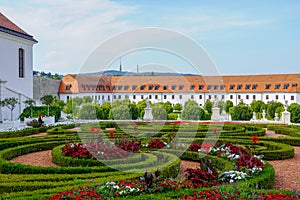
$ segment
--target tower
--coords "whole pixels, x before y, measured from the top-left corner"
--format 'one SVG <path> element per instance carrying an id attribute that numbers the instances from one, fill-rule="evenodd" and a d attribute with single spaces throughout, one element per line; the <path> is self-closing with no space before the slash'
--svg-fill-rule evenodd
<path id="1" fill-rule="evenodd" d="M 119 71 L 122 72 L 122 66 L 121 59 L 120 57 L 120 62 Z"/>

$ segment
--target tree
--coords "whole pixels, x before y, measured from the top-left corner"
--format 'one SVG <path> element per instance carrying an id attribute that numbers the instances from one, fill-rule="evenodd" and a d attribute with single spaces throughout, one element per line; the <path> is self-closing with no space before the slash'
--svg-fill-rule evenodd
<path id="1" fill-rule="evenodd" d="M 112 103 L 111 114 L 109 118 L 117 120 L 130 120 L 131 118 L 129 105 L 130 103 L 130 101 L 126 99 L 127 100 L 117 100 Z"/>
<path id="2" fill-rule="evenodd" d="M 224 108 L 225 112 L 228 113 L 229 113 L 230 108 L 233 107 L 233 102 L 229 100 L 228 99 L 225 103 Z"/>
<path id="3" fill-rule="evenodd" d="M 12 98 L 7 98 L 0 102 L 0 103 L 2 107 L 5 106 L 9 109 L 10 109 L 11 113 L 11 121 L 13 121 L 13 111 L 18 103 L 18 99 L 14 97 L 10 97 Z"/>
<path id="4" fill-rule="evenodd" d="M 137 106 L 138 111 L 139 113 L 139 117 L 142 119 L 144 115 L 144 111 L 145 113 L 144 109 L 146 108 L 146 100 L 141 100 L 143 101 L 139 101 L 136 106 Z M 150 104 L 151 106 L 151 101 Z"/>
<path id="5" fill-rule="evenodd" d="M 163 106 L 165 110 L 167 113 L 168 114 L 173 112 L 173 108 L 171 103 L 168 101 L 164 103 Z"/>
<path id="6" fill-rule="evenodd" d="M 231 107 L 229 112 L 233 121 L 234 120 L 249 121 L 252 117 L 253 113 L 250 107 L 245 105 L 236 105 L 238 106 Z"/>
<path id="7" fill-rule="evenodd" d="M 182 119 L 187 120 L 199 120 L 200 114 L 200 112 L 197 102 L 196 102 L 192 100 L 189 100 L 185 103 L 184 108 L 182 112 Z"/>
<path id="8" fill-rule="evenodd" d="M 294 123 L 300 123 L 300 105 L 296 103 L 292 103 L 288 108 L 289 113 L 290 111 L 291 117 L 291 122 Z"/>
<path id="9" fill-rule="evenodd" d="M 166 120 L 167 118 L 167 112 L 165 108 L 164 109 L 164 105 L 162 105 L 158 103 L 156 105 L 155 103 L 152 109 L 153 119 L 156 120 Z"/>
<path id="10" fill-rule="evenodd" d="M 109 114 L 111 110 L 111 106 L 112 107 L 110 103 L 103 103 L 101 106 L 101 108 L 103 112 L 103 119 L 109 119 Z"/>
<path id="11" fill-rule="evenodd" d="M 31 99 L 28 99 L 23 102 L 24 103 L 30 108 L 30 116 L 32 119 L 32 109 L 35 104 L 36 104 L 35 100 Z"/>
<path id="12" fill-rule="evenodd" d="M 79 111 L 79 113 L 78 117 L 81 119 L 96 119 L 96 111 L 95 104 L 91 103 L 83 103 Z"/>
<path id="13" fill-rule="evenodd" d="M 182 109 L 182 105 L 179 103 L 178 103 L 174 105 L 173 109 L 177 111 L 181 111 Z"/>
<path id="14" fill-rule="evenodd" d="M 47 105 L 48 109 L 48 117 L 49 115 L 49 106 L 53 103 L 54 99 L 55 98 L 51 95 L 46 95 L 41 98 L 40 99 L 44 105 Z"/>
<path id="15" fill-rule="evenodd" d="M 279 106 L 280 107 L 284 108 L 283 104 L 279 102 L 272 101 L 267 104 L 267 109 L 266 114 L 267 112 L 267 118 L 270 119 L 274 119 L 276 110 Z"/>
<path id="16" fill-rule="evenodd" d="M 134 120 L 138 119 L 139 115 L 138 109 L 135 103 L 133 102 L 132 101 L 129 105 L 130 115 L 131 113 L 131 118 Z"/>
<path id="17" fill-rule="evenodd" d="M 207 100 L 204 105 L 204 109 L 210 114 L 212 114 L 212 110 L 213 104 L 210 100 Z"/>
<path id="18" fill-rule="evenodd" d="M 84 96 L 82 99 L 82 103 L 92 103 L 93 101 L 93 99 L 89 96 Z"/>
<path id="19" fill-rule="evenodd" d="M 259 113 L 262 112 L 263 109 L 265 104 L 263 101 L 259 100 L 255 101 L 257 100 L 253 100 L 250 106 L 253 112 Z"/>
<path id="20" fill-rule="evenodd" d="M 221 114 L 225 106 L 225 105 L 224 101 L 220 100 L 222 101 L 218 101 L 218 108 L 220 109 L 219 113 Z"/>

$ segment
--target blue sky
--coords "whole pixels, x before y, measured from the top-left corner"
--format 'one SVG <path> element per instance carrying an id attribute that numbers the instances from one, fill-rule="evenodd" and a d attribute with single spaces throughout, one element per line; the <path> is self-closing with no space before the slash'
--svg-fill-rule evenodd
<path id="1" fill-rule="evenodd" d="M 197 0 L 181 1 L 172 1 L 122 0 L 118 1 L 98 0 L 26 0 L 20 1 L 0 0 L 0 11 L 21 27 L 34 36 L 39 42 L 34 48 L 34 69 L 42 71 L 64 73 L 76 73 L 81 70 L 81 65 L 93 50 L 103 42 L 115 35 L 138 28 L 149 27 L 160 27 L 180 32 L 193 40 L 204 48 L 215 64 L 220 74 L 232 75 L 241 74 L 288 73 L 300 73 L 300 1 L 290 1 L 201 1 Z M 186 62 L 173 56 L 158 52 L 144 51 L 146 52 L 138 52 L 122 57 L 122 62 L 124 70 L 134 70 L 136 65 L 145 66 L 150 66 L 149 63 L 154 63 L 159 66 L 164 65 L 174 69 L 175 71 L 188 73 L 194 71 Z M 111 64 L 112 69 L 118 69 L 119 61 Z M 149 67 L 145 67 L 145 71 L 152 71 Z"/>

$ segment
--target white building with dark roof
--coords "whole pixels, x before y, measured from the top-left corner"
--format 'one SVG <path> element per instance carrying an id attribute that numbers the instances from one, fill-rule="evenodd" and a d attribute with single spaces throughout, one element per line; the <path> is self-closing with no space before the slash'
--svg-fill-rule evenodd
<path id="1" fill-rule="evenodd" d="M 13 115 L 16 120 L 26 105 L 22 102 L 29 98 L 33 98 L 33 45 L 37 43 L 33 36 L 32 36 L 23 30 L 15 24 L 0 12 L 0 62 L 1 98 L 2 100 L 6 98 L 13 97 L 18 98 L 19 104 L 15 110 Z M 8 109 L 2 106 L 0 114 L 0 121 L 10 119 L 10 113 Z"/>

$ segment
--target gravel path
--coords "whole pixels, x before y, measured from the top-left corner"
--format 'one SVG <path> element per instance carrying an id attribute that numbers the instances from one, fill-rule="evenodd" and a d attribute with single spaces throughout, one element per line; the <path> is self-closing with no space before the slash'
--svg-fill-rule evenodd
<path id="1" fill-rule="evenodd" d="M 266 130 L 266 135 L 264 136 L 271 137 L 275 138 L 283 136 L 288 136 L 286 135 L 281 134 L 277 134 L 273 131 L 271 130 Z"/>
<path id="2" fill-rule="evenodd" d="M 50 167 L 59 167 L 54 163 L 52 161 L 51 150 L 46 150 L 48 151 L 43 151 L 31 153 L 16 157 L 9 161 L 16 163 L 18 163 L 35 166 Z"/>

